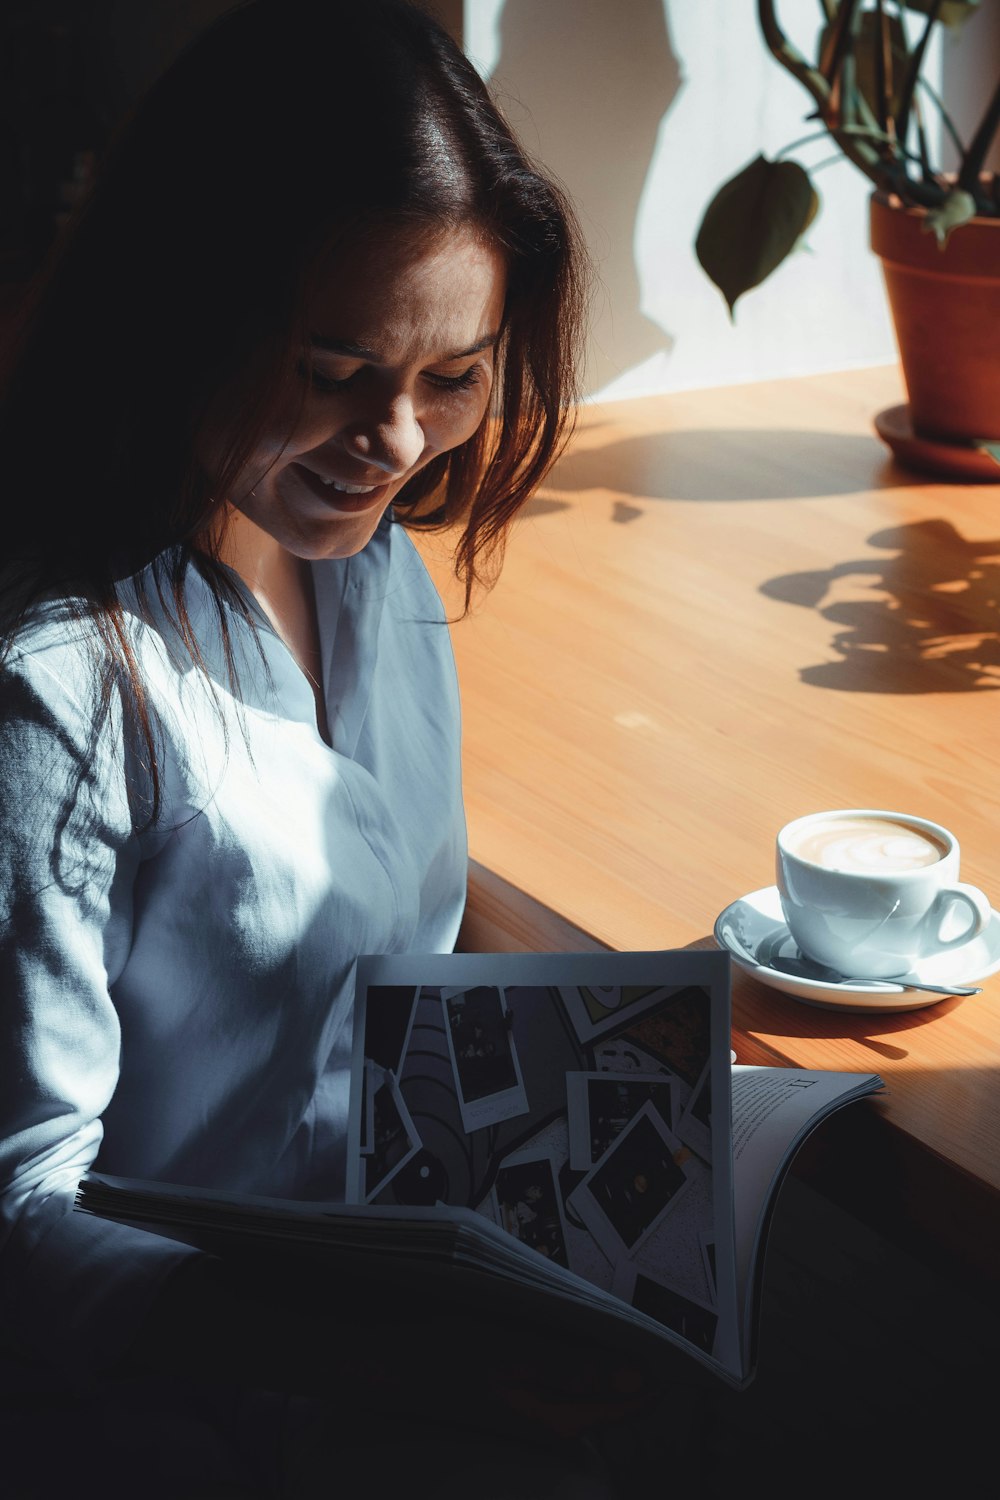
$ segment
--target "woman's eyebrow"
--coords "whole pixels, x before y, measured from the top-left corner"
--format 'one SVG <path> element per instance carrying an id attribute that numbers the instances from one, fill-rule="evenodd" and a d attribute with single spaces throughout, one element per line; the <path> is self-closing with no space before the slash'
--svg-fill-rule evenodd
<path id="1" fill-rule="evenodd" d="M 338 339 L 318 333 L 314 333 L 310 335 L 310 346 L 324 351 L 372 361 L 376 359 L 375 351 L 348 341 Z"/>
<path id="2" fill-rule="evenodd" d="M 310 344 L 314 349 L 377 363 L 379 360 L 377 352 L 367 347 L 319 333 L 312 333 L 310 337 Z M 440 356 L 441 362 L 447 362 L 474 355 L 496 344 L 500 336 L 499 331 L 488 333 L 466 349 L 449 354 Z"/>

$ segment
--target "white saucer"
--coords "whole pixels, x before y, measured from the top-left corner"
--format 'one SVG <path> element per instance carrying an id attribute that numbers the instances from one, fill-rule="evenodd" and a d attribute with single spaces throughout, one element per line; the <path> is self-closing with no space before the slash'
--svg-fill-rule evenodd
<path id="1" fill-rule="evenodd" d="M 854 981 L 849 984 L 818 981 L 780 971 L 759 958 L 762 952 L 771 957 L 794 957 L 798 951 L 784 921 L 777 887 L 768 886 L 743 897 L 722 910 L 714 925 L 715 940 L 731 954 L 733 960 L 762 983 L 820 1008 L 876 1012 L 904 1011 L 935 1005 L 947 997 L 914 989 L 893 980 Z M 922 961 L 912 969 L 914 978 L 933 984 L 972 984 L 1000 970 L 1000 913 L 994 910 L 987 930 L 965 944 Z"/>

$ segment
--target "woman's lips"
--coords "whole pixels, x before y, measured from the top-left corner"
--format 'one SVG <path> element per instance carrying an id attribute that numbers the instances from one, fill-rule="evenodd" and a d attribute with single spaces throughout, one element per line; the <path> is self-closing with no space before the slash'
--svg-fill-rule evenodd
<path id="1" fill-rule="evenodd" d="M 301 464 L 294 464 L 297 475 L 315 497 L 322 501 L 326 508 L 339 512 L 353 514 L 366 511 L 382 503 L 389 485 L 386 483 L 357 492 L 356 486 L 351 490 L 339 490 L 335 482 L 328 484 L 315 472 Z"/>

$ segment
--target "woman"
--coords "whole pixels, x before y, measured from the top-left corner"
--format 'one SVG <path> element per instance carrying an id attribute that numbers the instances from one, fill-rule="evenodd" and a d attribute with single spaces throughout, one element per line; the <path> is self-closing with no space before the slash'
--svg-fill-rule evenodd
<path id="1" fill-rule="evenodd" d="M 147 1232 L 71 1213 L 76 1184 L 87 1169 L 297 1199 L 335 1199 L 342 1188 L 351 968 L 359 952 L 451 949 L 463 910 L 466 862 L 454 669 L 442 610 L 406 528 L 457 526 L 457 565 L 469 591 L 565 439 L 581 305 L 580 259 L 570 213 L 557 188 L 528 162 L 462 54 L 434 22 L 405 4 L 252 0 L 216 22 L 159 80 L 112 147 L 90 198 L 35 293 L 5 377 L 0 434 L 11 516 L 3 567 L 0 855 L 2 1322 L 9 1403 L 25 1433 L 60 1439 L 24 1459 L 18 1494 L 56 1494 L 60 1452 L 76 1466 L 75 1439 L 102 1437 L 142 1494 L 161 1493 L 280 1492 L 292 1418 L 334 1450 L 327 1399 L 358 1386 L 410 1407 L 430 1359 L 426 1329 L 405 1330 L 388 1304 L 351 1320 L 351 1292 L 300 1266 L 205 1255 Z M 465 1329 L 436 1324 L 433 1343 L 450 1405 L 482 1354 Z"/>

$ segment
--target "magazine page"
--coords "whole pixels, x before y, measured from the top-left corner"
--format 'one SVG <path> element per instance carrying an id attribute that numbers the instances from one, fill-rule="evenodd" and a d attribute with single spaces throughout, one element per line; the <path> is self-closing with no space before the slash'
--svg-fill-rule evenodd
<path id="1" fill-rule="evenodd" d="M 701 1356 L 740 1377 L 729 1135 L 730 1073 L 729 959 L 717 951 L 663 951 L 646 953 L 393 955 L 361 958 L 358 965 L 347 1170 L 347 1200 L 356 1204 L 464 1207 L 504 1230 L 532 1258 L 540 1256 L 652 1318 Z"/>
<path id="2" fill-rule="evenodd" d="M 732 1066 L 732 1119 L 736 1272 L 739 1302 L 744 1311 L 744 1349 L 750 1350 L 755 1306 L 755 1266 L 770 1208 L 783 1172 L 804 1138 L 825 1117 L 844 1104 L 884 1087 L 878 1075 L 738 1065 Z"/>

